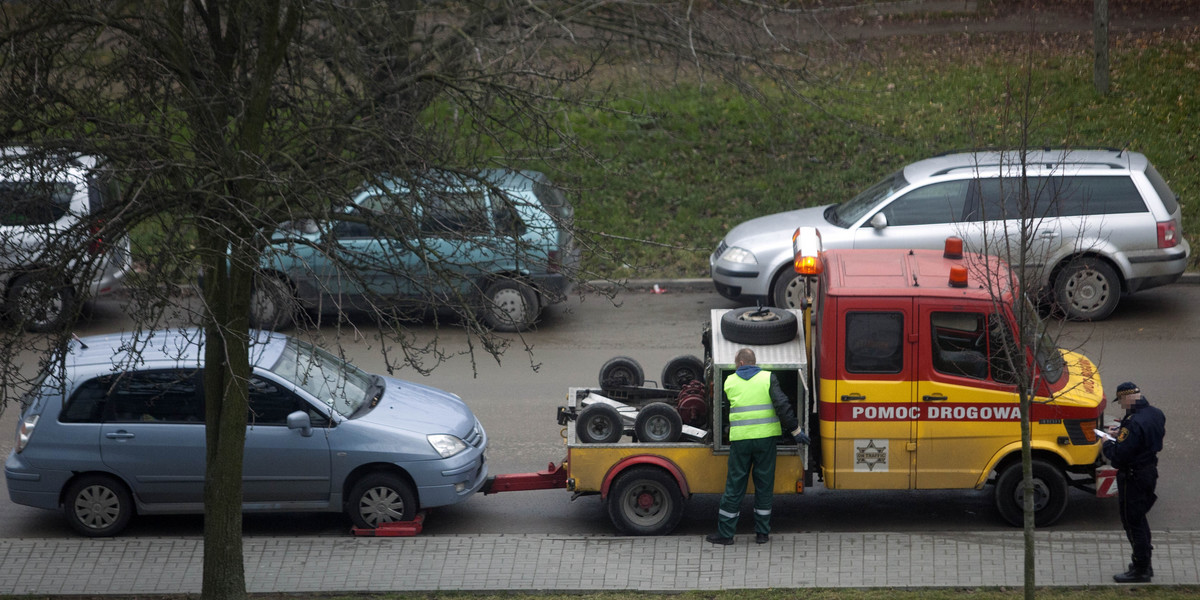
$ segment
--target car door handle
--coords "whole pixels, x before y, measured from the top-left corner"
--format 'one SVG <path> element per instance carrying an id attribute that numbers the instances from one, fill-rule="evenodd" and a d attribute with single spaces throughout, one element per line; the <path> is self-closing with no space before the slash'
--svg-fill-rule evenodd
<path id="1" fill-rule="evenodd" d="M 136 436 L 134 434 L 123 430 L 119 431 L 106 433 L 105 437 L 109 439 L 132 439 Z"/>
<path id="2" fill-rule="evenodd" d="M 1058 237 L 1058 233 L 1056 231 L 1048 230 L 1044 230 L 1037 233 L 1038 237 L 1045 238 L 1054 238 Z"/>
<path id="3" fill-rule="evenodd" d="M 943 394 L 938 393 L 931 395 L 923 395 L 922 400 L 926 402 L 943 402 L 948 400 L 947 396 Z"/>
<path id="4" fill-rule="evenodd" d="M 841 398 L 842 402 L 860 401 L 867 399 L 864 395 L 858 394 L 849 394 L 847 395 L 842 395 Z"/>

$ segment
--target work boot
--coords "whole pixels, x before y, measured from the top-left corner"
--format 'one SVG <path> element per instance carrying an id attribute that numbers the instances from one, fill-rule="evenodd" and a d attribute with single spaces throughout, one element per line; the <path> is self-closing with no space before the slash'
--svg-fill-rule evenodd
<path id="1" fill-rule="evenodd" d="M 705 539 L 709 542 L 713 544 L 720 545 L 730 545 L 734 544 L 734 539 L 731 537 L 722 537 L 718 534 L 708 534 Z"/>
<path id="2" fill-rule="evenodd" d="M 763 533 L 756 533 L 756 538 L 755 540 L 757 544 L 765 544 L 769 542 L 769 534 Z"/>
<path id="3" fill-rule="evenodd" d="M 1152 568 L 1148 566 L 1144 567 L 1135 563 L 1131 563 L 1128 570 L 1124 573 L 1118 574 L 1113 576 L 1113 580 L 1117 583 L 1147 583 L 1151 582 L 1152 576 Z"/>

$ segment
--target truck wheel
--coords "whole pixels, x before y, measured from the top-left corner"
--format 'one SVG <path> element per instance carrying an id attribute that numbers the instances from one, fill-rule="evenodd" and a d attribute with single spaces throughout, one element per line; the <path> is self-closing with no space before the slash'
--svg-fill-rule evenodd
<path id="1" fill-rule="evenodd" d="M 701 359 L 693 355 L 681 355 L 670 360 L 664 367 L 661 379 L 662 386 L 666 389 L 677 390 L 682 389 L 683 385 L 693 380 L 703 380 L 704 366 Z"/>
<path id="2" fill-rule="evenodd" d="M 89 537 L 103 537 L 116 535 L 126 527 L 134 512 L 134 507 L 130 493 L 122 483 L 114 478 L 106 475 L 85 475 L 75 480 L 67 487 L 63 496 L 63 510 L 69 525 L 79 534 Z"/>
<path id="3" fill-rule="evenodd" d="M 415 518 L 417 511 L 416 495 L 409 484 L 397 476 L 386 473 L 375 473 L 364 476 L 351 490 L 346 507 L 346 512 L 356 527 L 370 529 L 387 522 L 411 521 Z"/>
<path id="4" fill-rule="evenodd" d="M 250 325 L 255 328 L 270 331 L 284 331 L 291 328 L 295 322 L 295 312 L 297 308 L 295 297 L 288 283 L 279 277 L 269 276 L 256 277 L 250 300 Z"/>
<path id="5" fill-rule="evenodd" d="M 616 408 L 608 404 L 596 403 L 588 406 L 579 414 L 576 424 L 576 433 L 579 440 L 585 443 L 614 443 L 621 439 L 624 432 L 624 427 L 620 414 Z"/>
<path id="6" fill-rule="evenodd" d="M 617 478 L 607 498 L 607 506 L 610 518 L 620 532 L 629 535 L 666 535 L 674 529 L 682 517 L 684 500 L 678 484 L 673 477 L 661 468 L 643 466 L 630 469 Z"/>
<path id="7" fill-rule="evenodd" d="M 1064 511 L 1067 503 L 1068 486 L 1065 476 L 1061 470 L 1042 460 L 1034 459 L 1031 464 L 1034 490 L 1035 525 L 1039 527 L 1048 526 L 1057 521 Z M 994 492 L 996 505 L 1001 515 L 1010 525 L 1019 527 L 1024 524 L 1022 464 L 1018 461 L 1006 466 L 997 479 Z"/>
<path id="8" fill-rule="evenodd" d="M 1120 281 L 1114 270 L 1106 262 L 1093 258 L 1085 257 L 1073 260 L 1064 267 L 1055 278 L 1053 285 L 1054 299 L 1057 307 L 1069 320 L 1084 321 L 1092 321 L 1105 319 L 1114 311 L 1120 299 L 1121 291 Z"/>
<path id="9" fill-rule="evenodd" d="M 639 442 L 648 443 L 673 443 L 678 441 L 682 434 L 682 418 L 678 411 L 671 405 L 661 402 L 655 402 L 647 405 L 638 412 L 634 426 L 634 432 Z"/>
<path id="10" fill-rule="evenodd" d="M 71 287 L 54 282 L 47 275 L 27 274 L 17 279 L 10 288 L 8 299 L 8 317 L 31 333 L 45 333 L 64 330 L 75 309 L 75 296 Z"/>
<path id="11" fill-rule="evenodd" d="M 524 331 L 533 326 L 539 315 L 538 299 L 533 290 L 526 284 L 509 279 L 500 279 L 489 284 L 484 291 L 484 302 L 483 321 L 494 330 L 504 332 L 513 332 Z"/>
<path id="12" fill-rule="evenodd" d="M 794 314 L 783 309 L 769 307 L 732 309 L 721 316 L 721 332 L 727 341 L 756 345 L 768 345 L 784 343 L 796 339 L 798 321 Z"/>
<path id="13" fill-rule="evenodd" d="M 611 359 L 602 365 L 599 375 L 600 388 L 627 387 L 641 387 L 644 383 L 644 371 L 640 364 L 634 359 L 622 356 L 618 356 Z"/>

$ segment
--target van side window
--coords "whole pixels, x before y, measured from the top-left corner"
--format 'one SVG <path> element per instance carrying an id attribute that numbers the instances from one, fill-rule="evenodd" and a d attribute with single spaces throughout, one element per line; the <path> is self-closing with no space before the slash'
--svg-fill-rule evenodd
<path id="1" fill-rule="evenodd" d="M 198 370 L 171 370 L 132 372 L 100 376 L 78 386 L 59 418 L 65 422 L 162 422 L 203 424 L 204 410 Z"/>
<path id="2" fill-rule="evenodd" d="M 328 427 L 328 418 L 316 411 L 306 402 L 288 389 L 273 381 L 259 376 L 252 376 L 249 385 L 249 411 L 246 422 L 250 425 L 263 425 L 286 426 L 287 416 L 293 412 L 302 411 L 307 412 L 314 427 Z"/>
<path id="3" fill-rule="evenodd" d="M 473 236 L 489 234 L 491 229 L 488 217 L 487 200 L 481 191 L 472 190 L 449 193 L 428 193 L 425 197 L 422 206 L 424 212 L 421 221 L 421 233 L 451 237 Z"/>
<path id="4" fill-rule="evenodd" d="M 899 373 L 904 365 L 904 331 L 903 314 L 898 312 L 847 312 L 846 317 L 845 338 L 846 344 L 844 365 L 847 371 L 853 373 Z"/>
<path id="5" fill-rule="evenodd" d="M 936 312 L 931 314 L 932 336 L 932 365 L 936 371 L 949 375 L 979 379 L 987 379 L 989 366 L 987 356 L 988 340 L 987 333 L 984 327 L 984 315 L 980 313 Z"/>
<path id="6" fill-rule="evenodd" d="M 66 182 L 0 182 L 0 226 L 22 226 L 45 225 L 56 222 L 67 213 L 76 190 L 73 184 Z"/>

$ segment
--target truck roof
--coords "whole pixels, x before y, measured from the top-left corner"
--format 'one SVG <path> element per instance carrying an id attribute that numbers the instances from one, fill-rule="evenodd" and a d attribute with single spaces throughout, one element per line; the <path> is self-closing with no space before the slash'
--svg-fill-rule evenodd
<path id="1" fill-rule="evenodd" d="M 1000 258 L 972 253 L 963 253 L 962 258 L 947 258 L 942 250 L 864 249 L 830 250 L 824 251 L 826 294 L 838 296 L 911 296 L 961 298 L 986 301 L 1010 296 L 1014 286 L 1009 266 Z M 961 288 L 950 284 L 951 267 L 965 267 L 967 276 L 967 285 Z"/>

